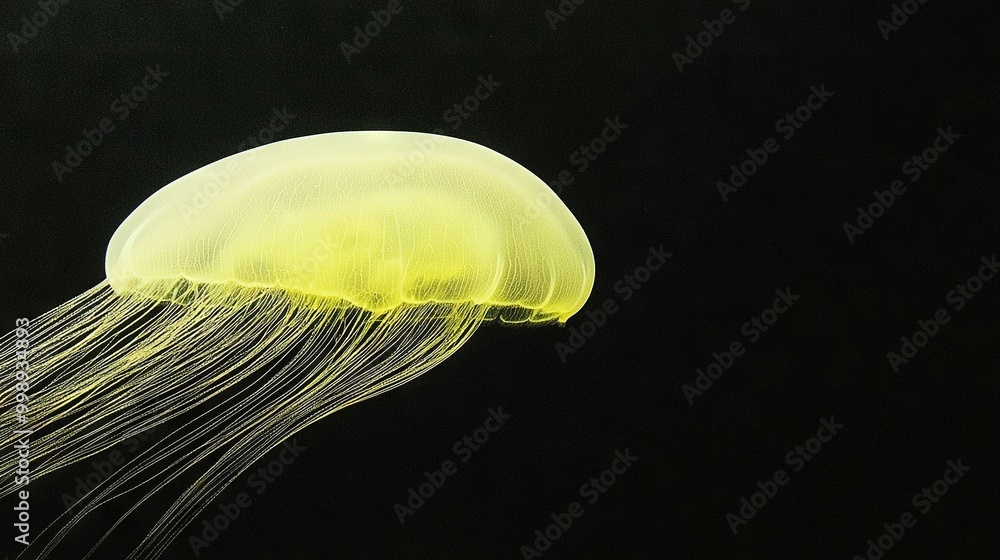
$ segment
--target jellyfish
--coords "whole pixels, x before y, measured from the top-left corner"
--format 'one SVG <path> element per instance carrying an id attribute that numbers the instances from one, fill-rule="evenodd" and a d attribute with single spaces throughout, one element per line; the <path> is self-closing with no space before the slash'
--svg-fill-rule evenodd
<path id="1" fill-rule="evenodd" d="M 31 480 L 98 454 L 131 437 L 165 423 L 169 429 L 33 539 L 20 557 L 47 558 L 87 515 L 115 500 L 124 500 L 125 513 L 84 557 L 100 557 L 101 544 L 131 515 L 180 478 L 183 493 L 150 526 L 128 558 L 155 558 L 245 469 L 298 431 L 341 409 L 407 383 L 452 355 L 484 323 L 527 325 L 563 324 L 584 305 L 592 289 L 595 265 L 590 244 L 578 221 L 545 183 L 522 166 L 491 149 L 464 140 L 416 132 L 362 131 L 313 135 L 277 142 L 232 155 L 184 175 L 154 193 L 129 215 L 111 237 L 106 255 L 106 279 L 91 289 L 25 324 L 31 349 L 15 356 L 14 330 L 0 339 L 4 368 L 23 360 L 29 399 L 22 425 L 14 414 L 0 416 L 4 449 L 13 449 L 15 430 L 31 431 Z M 0 496 L 17 491 L 12 463 L 4 461 Z M 11 403 L 15 392 L 9 383 L 0 391 L 1 402 Z"/>

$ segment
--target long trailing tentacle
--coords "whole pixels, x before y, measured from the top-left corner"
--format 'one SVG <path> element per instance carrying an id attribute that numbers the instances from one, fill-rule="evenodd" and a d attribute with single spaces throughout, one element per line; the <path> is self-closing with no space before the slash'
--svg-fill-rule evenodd
<path id="1" fill-rule="evenodd" d="M 40 535 L 21 557 L 46 558 L 84 517 L 109 502 L 130 494 L 139 498 L 87 555 L 93 555 L 117 526 L 195 464 L 204 471 L 160 518 L 129 558 L 158 558 L 190 521 L 222 492 L 239 474 L 288 437 L 337 410 L 389 390 L 427 371 L 459 348 L 488 314 L 487 307 L 470 304 L 407 304 L 378 316 L 343 304 L 306 301 L 278 290 L 235 290 L 226 286 L 202 286 L 178 303 L 159 304 L 139 295 L 116 296 L 105 283 L 35 320 L 33 411 L 41 436 L 33 445 L 34 476 L 40 476 L 99 452 L 135 434 L 165 422 L 182 423 L 96 487 Z M 14 491 L 11 484 L 4 482 L 0 495 Z"/>

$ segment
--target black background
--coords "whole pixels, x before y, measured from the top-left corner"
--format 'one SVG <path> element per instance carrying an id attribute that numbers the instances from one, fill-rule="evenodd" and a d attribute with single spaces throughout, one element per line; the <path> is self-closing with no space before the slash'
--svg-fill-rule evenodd
<path id="1" fill-rule="evenodd" d="M 498 150 L 548 181 L 567 168 L 575 179 L 560 195 L 586 230 L 594 250 L 598 273 L 587 311 L 613 298 L 619 309 L 563 364 L 554 348 L 586 321 L 582 312 L 564 328 L 484 328 L 448 362 L 402 388 L 340 412 L 296 436 L 305 450 L 201 556 L 205 558 L 517 558 L 570 502 L 581 501 L 584 512 L 542 558 L 852 558 L 908 510 L 918 520 L 883 558 L 996 558 L 997 551 L 998 279 L 956 312 L 945 296 L 999 249 L 997 179 L 998 53 L 995 16 L 984 3 L 929 0 L 886 40 L 876 24 L 892 15 L 892 2 L 748 2 L 633 2 L 587 1 L 553 28 L 544 15 L 559 3 L 410 1 L 349 64 L 339 47 L 388 3 L 246 0 L 220 16 L 209 0 L 194 2 L 70 2 L 15 53 L 8 40 L 0 51 L 2 325 L 38 315 L 102 281 L 106 241 L 131 210 L 168 181 L 227 155 L 269 121 L 272 109 L 286 107 L 295 117 L 275 140 L 342 130 L 388 129 L 444 132 Z M 450 458 L 456 441 L 481 426 L 493 406 L 513 417 L 402 526 L 392 506 Z M 58 182 L 50 164 L 108 115 L 111 101 L 140 82 L 149 64 L 169 74 L 74 171 Z M 778 137 L 780 150 L 725 203 L 714 185 L 769 137 Z M 52 475 L 32 489 L 35 531 L 61 511 L 59 496 L 84 469 Z M 735 339 L 748 351 L 691 405 L 680 390 Z M 843 227 L 897 178 L 908 188 L 864 234 L 849 242 Z M 735 9 L 735 21 L 680 73 L 672 56 L 724 9 Z M 897 372 L 886 357 L 941 307 L 952 319 Z M 791 479 L 734 535 L 726 518 L 779 468 Z M 929 512 L 920 515 L 910 500 L 958 458 L 971 469 Z M 913 184 L 900 167 L 949 126 L 962 137 Z M 777 288 L 801 297 L 757 342 L 750 344 L 740 325 L 770 306 Z M 774 124 L 822 85 L 835 93 L 789 140 L 780 139 Z M 783 459 L 830 417 L 845 427 L 797 473 Z M 592 505 L 578 489 L 626 449 L 639 459 Z M 583 172 L 568 158 L 616 116 L 629 127 Z M 674 255 L 627 302 L 614 288 L 660 246 Z M 456 129 L 444 114 L 490 75 L 501 85 Z M 40 8 L 29 0 L 15 0 L 0 7 L 0 29 L 15 33 Z M 192 557 L 184 537 L 166 557 Z M 137 536 L 160 512 L 148 512 L 133 529 Z M 101 535 L 114 518 L 96 518 L 91 529 Z M 221 495 L 224 502 L 246 487 L 242 479 Z M 126 552 L 109 546 L 102 558 L 123 558 Z M 57 551 L 56 558 L 78 558 L 79 549 Z M 1 513 L 6 535 L 12 502 Z M 183 534 L 197 532 L 202 515 Z"/>

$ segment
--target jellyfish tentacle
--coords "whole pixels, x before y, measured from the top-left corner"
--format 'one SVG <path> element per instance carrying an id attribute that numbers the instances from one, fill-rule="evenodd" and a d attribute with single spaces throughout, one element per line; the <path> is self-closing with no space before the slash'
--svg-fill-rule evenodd
<path id="1" fill-rule="evenodd" d="M 341 409 L 391 389 L 424 373 L 452 354 L 473 334 L 486 312 L 482 307 L 464 305 L 465 309 L 452 314 L 435 329 L 429 329 L 418 317 L 426 314 L 427 309 L 416 310 L 408 309 L 399 314 L 421 331 L 420 336 L 398 336 L 399 330 L 385 328 L 375 329 L 364 337 L 350 337 L 350 339 L 367 341 L 370 348 L 353 348 L 354 361 L 345 362 L 339 352 L 328 350 L 321 340 L 314 349 L 305 349 L 295 357 L 303 363 L 292 363 L 279 374 L 301 377 L 303 372 L 308 371 L 308 385 L 295 387 L 294 392 L 278 400 L 284 407 L 256 420 L 264 425 L 257 429 L 249 427 L 244 431 L 249 437 L 238 441 L 187 490 L 163 516 L 141 545 L 128 559 L 144 558 L 147 551 L 155 558 L 183 531 L 184 527 L 215 499 L 233 480 L 270 450 L 311 424 Z M 383 357 L 375 368 L 368 369 L 369 360 L 361 359 L 382 355 L 391 348 L 391 355 Z M 345 380 L 346 384 L 335 386 L 322 382 L 331 378 Z M 385 324 L 399 325 L 399 319 L 391 318 Z"/>
<path id="2" fill-rule="evenodd" d="M 407 306 L 376 317 L 367 311 L 338 309 L 300 312 L 295 320 L 290 312 L 283 313 L 274 334 L 261 340 L 270 351 L 251 352 L 255 363 L 272 363 L 279 358 L 288 361 L 280 368 L 242 373 L 243 387 L 231 394 L 218 390 L 210 396 L 219 402 L 156 443 L 98 486 L 81 501 L 76 512 L 53 534 L 46 532 L 36 542 L 46 542 L 37 558 L 46 558 L 73 527 L 94 510 L 115 499 L 147 488 L 146 492 L 96 544 L 94 550 L 133 512 L 192 466 L 218 455 L 217 459 L 158 522 L 134 554 L 136 559 L 159 556 L 192 518 L 213 500 L 236 476 L 280 442 L 310 424 L 346 406 L 384 392 L 423 373 L 450 355 L 470 337 L 487 312 L 482 306 L 461 305 L 448 312 L 429 306 Z M 193 401 L 197 385 L 163 385 Z M 278 349 L 273 340 L 282 338 L 287 342 Z M 245 360 L 238 365 L 256 370 Z M 224 338 L 218 344 L 228 346 L 232 342 Z"/>

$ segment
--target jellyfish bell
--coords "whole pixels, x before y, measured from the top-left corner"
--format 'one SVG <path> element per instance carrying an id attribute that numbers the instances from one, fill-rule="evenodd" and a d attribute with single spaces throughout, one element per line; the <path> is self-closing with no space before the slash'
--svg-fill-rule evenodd
<path id="1" fill-rule="evenodd" d="M 515 162 L 483 146 L 454 138 L 411 132 L 369 131 L 324 134 L 281 141 L 230 156 L 194 171 L 158 190 L 129 215 L 112 237 L 106 255 L 107 281 L 34 321 L 35 330 L 46 335 L 35 352 L 36 422 L 43 435 L 34 451 L 37 476 L 99 452 L 151 426 L 181 418 L 181 424 L 86 496 L 81 505 L 52 525 L 33 557 L 44 558 L 82 517 L 110 500 L 129 494 L 140 504 L 196 464 L 198 477 L 159 520 L 129 558 L 157 557 L 192 518 L 243 470 L 284 439 L 332 412 L 405 383 L 449 357 L 484 322 L 531 324 L 563 323 L 584 305 L 594 282 L 594 259 L 586 234 L 572 214 L 544 182 Z M 5 481 L 0 495 L 15 489 Z"/>
<path id="2" fill-rule="evenodd" d="M 594 263 L 588 240 L 575 218 L 543 182 L 520 165 L 488 148 L 463 140 L 423 133 L 379 131 L 333 133 L 285 140 L 226 158 L 193 172 L 159 190 L 136 209 L 115 232 L 107 249 L 106 270 L 115 292 L 143 291 L 152 295 L 180 279 L 193 283 L 281 289 L 321 298 L 343 300 L 378 314 L 404 303 L 457 302 L 530 310 L 527 320 L 536 322 L 563 321 L 582 307 L 593 283 Z M 526 217 L 542 197 L 549 201 L 533 220 Z"/>

